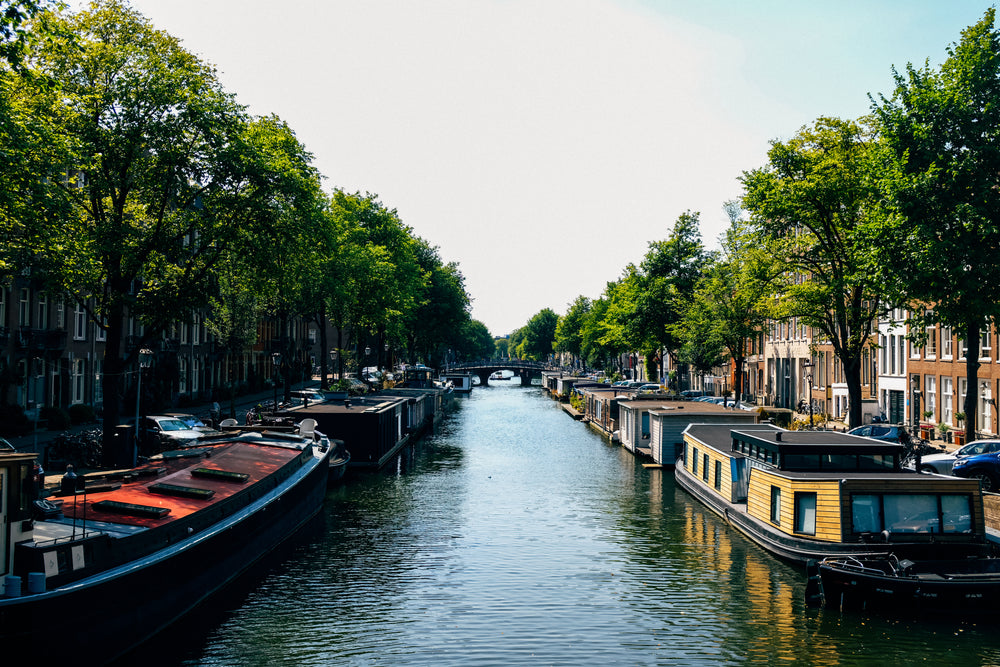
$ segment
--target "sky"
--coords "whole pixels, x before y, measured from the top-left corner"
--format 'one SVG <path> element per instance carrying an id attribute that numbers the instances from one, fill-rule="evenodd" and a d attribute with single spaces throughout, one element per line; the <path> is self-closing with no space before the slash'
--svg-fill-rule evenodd
<path id="1" fill-rule="evenodd" d="M 373 193 L 419 236 L 438 248 L 444 262 L 458 262 L 472 301 L 472 314 L 495 335 L 508 335 L 545 307 L 561 315 L 579 294 L 594 299 L 632 263 L 640 263 L 650 242 L 667 238 L 679 215 L 699 211 L 703 242 L 712 249 L 727 224 L 723 203 L 741 196 L 740 173 L 764 166 L 770 141 L 787 139 L 822 115 L 856 119 L 870 112 L 869 95 L 892 95 L 892 67 L 941 63 L 964 28 L 980 20 L 991 3 L 981 0 L 337 0 L 132 0 L 132 6 L 217 69 L 221 83 L 256 115 L 275 114 L 287 122 L 314 157 L 326 189 Z"/>

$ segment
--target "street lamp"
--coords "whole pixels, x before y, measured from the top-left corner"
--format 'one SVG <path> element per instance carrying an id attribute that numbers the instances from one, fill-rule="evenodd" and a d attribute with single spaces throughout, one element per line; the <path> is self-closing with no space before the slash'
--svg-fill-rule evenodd
<path id="1" fill-rule="evenodd" d="M 152 350 L 145 348 L 141 348 L 138 354 L 138 374 L 136 396 L 136 421 L 135 444 L 135 450 L 132 457 L 132 463 L 135 464 L 139 447 L 139 441 L 141 428 L 140 419 L 141 385 L 145 369 L 150 367 L 153 356 Z"/>
<path id="2" fill-rule="evenodd" d="M 338 356 L 338 350 L 332 347 L 329 351 L 329 355 L 332 363 L 335 368 Z M 335 375 L 332 368 L 331 370 L 331 376 Z M 339 379 L 339 374 L 337 375 L 338 379 Z"/>
<path id="3" fill-rule="evenodd" d="M 919 404 L 921 392 L 919 388 L 919 375 L 912 375 L 910 385 L 911 383 L 912 400 L 911 413 L 912 431 L 915 436 L 919 434 Z"/>
<path id="4" fill-rule="evenodd" d="M 272 413 L 276 413 L 278 408 L 278 402 L 277 398 L 278 388 L 278 372 L 281 362 L 281 358 L 282 356 L 280 352 L 275 352 L 271 354 L 273 365 L 273 374 L 274 396 L 274 402 L 273 404 Z"/>
<path id="5" fill-rule="evenodd" d="M 811 369 L 816 365 L 810 361 L 802 363 L 802 367 L 807 370 L 806 378 L 808 379 L 807 387 L 808 391 L 807 397 L 809 402 L 810 428 L 811 430 L 813 427 L 813 399 L 812 395 L 813 385 L 813 377 Z"/>

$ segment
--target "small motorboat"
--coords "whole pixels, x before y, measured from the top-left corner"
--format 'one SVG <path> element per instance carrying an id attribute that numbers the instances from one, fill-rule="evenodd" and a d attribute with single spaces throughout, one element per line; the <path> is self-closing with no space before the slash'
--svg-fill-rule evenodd
<path id="1" fill-rule="evenodd" d="M 853 557 L 830 557 L 807 564 L 807 602 L 816 606 L 840 609 L 865 609 L 872 608 L 902 612 L 925 611 L 992 613 L 1000 611 L 996 602 L 1000 597 L 1000 558 L 985 556 L 946 560 L 920 560 L 898 559 L 894 553 Z"/>

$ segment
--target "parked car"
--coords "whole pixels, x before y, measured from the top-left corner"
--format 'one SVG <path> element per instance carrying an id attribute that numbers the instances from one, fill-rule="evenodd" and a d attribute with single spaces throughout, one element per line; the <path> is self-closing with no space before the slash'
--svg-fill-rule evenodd
<path id="1" fill-rule="evenodd" d="M 215 429 L 207 425 L 199 418 L 191 414 L 176 412 L 164 413 L 164 416 L 175 418 L 180 420 L 186 424 L 189 429 L 205 432 L 209 432 L 216 433 Z"/>
<path id="2" fill-rule="evenodd" d="M 920 471 L 949 475 L 953 474 L 954 465 L 958 460 L 977 455 L 1000 452 L 1000 440 L 979 440 L 967 444 L 952 452 L 926 455 L 921 457 L 920 466 Z"/>
<path id="3" fill-rule="evenodd" d="M 905 438 L 901 427 L 892 425 L 872 424 L 868 424 L 851 429 L 846 433 L 853 435 L 889 442 L 901 442 L 901 438 Z"/>
<path id="4" fill-rule="evenodd" d="M 647 394 L 651 393 L 655 394 L 664 392 L 661 385 L 652 383 L 647 383 L 639 386 L 638 389 L 638 393 L 643 394 Z"/>
<path id="5" fill-rule="evenodd" d="M 203 432 L 189 427 L 185 422 L 175 417 L 165 415 L 144 417 L 141 422 L 142 426 L 141 433 L 142 439 L 147 447 L 160 450 L 194 445 L 204 436 Z"/>
<path id="6" fill-rule="evenodd" d="M 952 472 L 954 476 L 980 480 L 982 490 L 995 492 L 1000 490 L 1000 451 L 989 452 L 965 457 L 955 460 Z"/>
<path id="7" fill-rule="evenodd" d="M 705 396 L 705 392 L 701 390 L 684 390 L 679 394 L 684 398 L 688 398 L 692 399 L 700 397 Z"/>
<path id="8" fill-rule="evenodd" d="M 293 404 L 313 403 L 325 401 L 325 395 L 317 389 L 311 388 L 304 388 L 306 389 L 296 390 L 289 393 L 292 400 Z"/>

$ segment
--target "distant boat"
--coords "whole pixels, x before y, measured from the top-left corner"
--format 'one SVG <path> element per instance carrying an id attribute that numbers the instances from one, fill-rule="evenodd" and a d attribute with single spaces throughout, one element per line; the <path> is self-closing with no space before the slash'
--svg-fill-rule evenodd
<path id="1" fill-rule="evenodd" d="M 239 433 L 211 444 L 163 453 L 143 466 L 106 477 L 64 477 L 62 496 L 8 507 L 0 531 L 0 552 L 8 565 L 0 601 L 0 638 L 7 646 L 41 664 L 103 663 L 117 659 L 179 618 L 241 574 L 319 512 L 326 492 L 332 448 L 328 441 L 265 433 Z M 7 498 L 29 498 L 33 493 L 29 472 L 35 454 L 0 453 L 0 477 Z"/>

